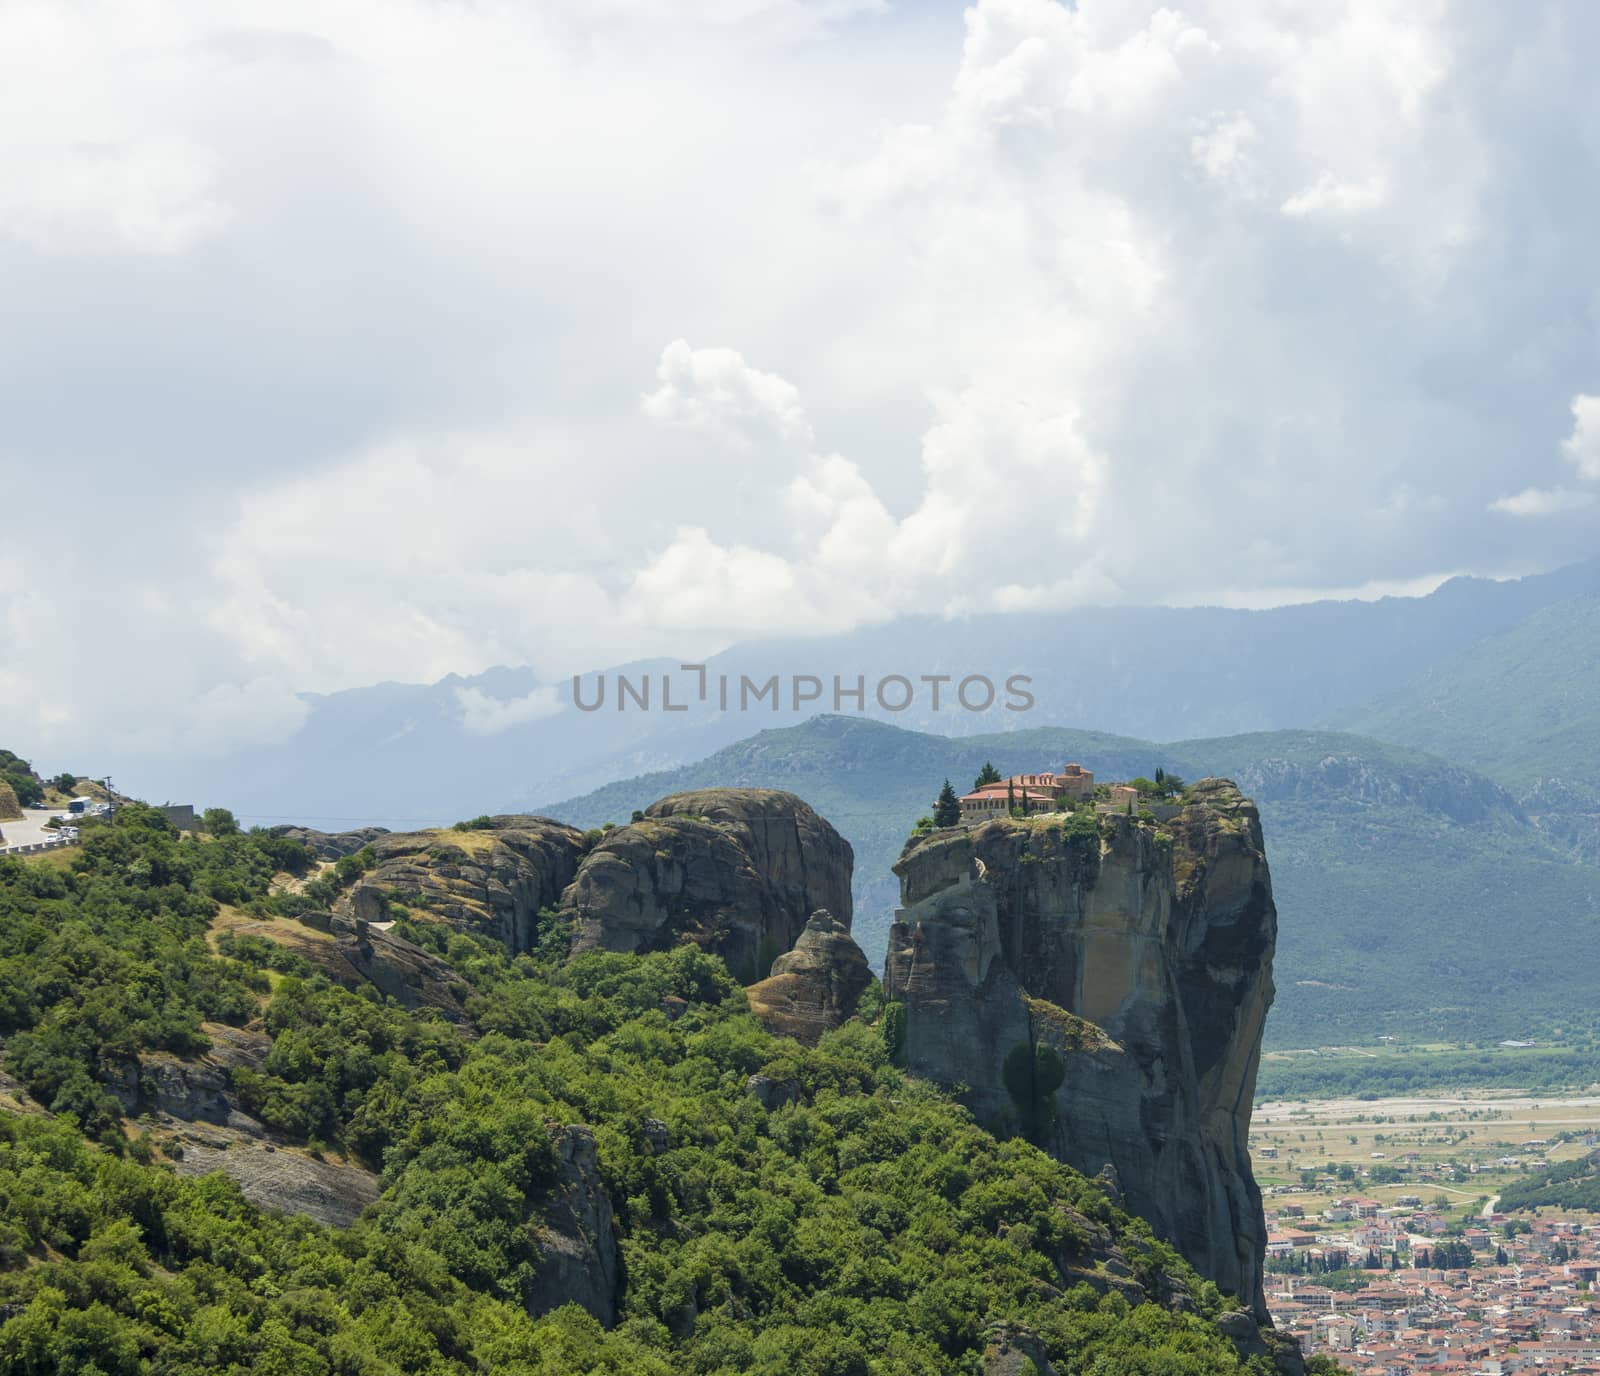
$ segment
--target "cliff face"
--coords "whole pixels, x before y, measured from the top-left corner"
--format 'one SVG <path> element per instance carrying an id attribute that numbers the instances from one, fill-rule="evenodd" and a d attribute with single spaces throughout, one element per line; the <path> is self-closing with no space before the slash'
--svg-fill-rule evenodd
<path id="1" fill-rule="evenodd" d="M 388 905 L 392 894 L 423 907 L 445 921 L 500 939 L 512 953 L 529 950 L 535 940 L 540 909 L 556 907 L 590 846 L 583 832 L 547 818 L 527 816 L 494 817 L 490 828 L 463 832 L 437 831 L 383 835 L 371 841 L 379 862 L 353 889 L 345 906 L 352 917 L 374 923 L 394 916 Z"/>
<path id="2" fill-rule="evenodd" d="M 737 978 L 747 983 L 765 978 L 775 958 L 794 947 L 811 912 L 823 907 L 838 915 L 848 930 L 853 857 L 848 843 L 800 798 L 775 789 L 708 789 L 673 795 L 654 803 L 637 822 L 596 835 L 542 817 L 498 816 L 484 829 L 382 835 L 370 841 L 379 861 L 335 907 L 335 922 L 375 924 L 394 918 L 397 900 L 419 916 L 494 936 L 516 953 L 536 944 L 540 911 L 559 910 L 574 922 L 573 954 L 594 950 L 647 953 L 689 938 L 724 958 Z"/>
<path id="3" fill-rule="evenodd" d="M 587 1126 L 571 1125 L 556 1131 L 557 1179 L 536 1201 L 542 1221 L 535 1232 L 541 1255 L 534 1293 L 529 1297 L 528 1310 L 537 1316 L 573 1301 L 607 1325 L 615 1323 L 621 1273 L 611 1200 L 603 1185 L 593 1132 Z"/>
<path id="4" fill-rule="evenodd" d="M 639 821 L 609 831 L 583 861 L 561 904 L 576 920 L 575 954 L 596 949 L 633 953 L 664 949 L 687 937 L 724 958 L 735 977 L 748 984 L 766 977 L 775 958 L 795 946 L 810 914 L 821 907 L 837 915 L 847 931 L 851 912 L 850 884 L 853 858 L 849 844 L 804 801 L 786 792 L 762 789 L 704 789 L 668 796 L 649 807 Z"/>
<path id="5" fill-rule="evenodd" d="M 981 1121 L 997 1131 L 1025 1135 L 1088 1175 L 1112 1166 L 1129 1209 L 1144 1216 L 1203 1273 L 1266 1316 L 1260 1277 L 1266 1230 L 1246 1146 L 1263 1020 L 1271 1003 L 1276 916 L 1257 811 L 1229 781 L 1206 780 L 1194 786 L 1190 803 L 1160 826 L 1126 817 L 1105 818 L 1088 835 L 1052 816 L 936 833 L 909 846 L 895 867 L 903 890 L 886 957 L 885 993 L 905 1006 L 903 1061 L 914 1072 L 967 1088 L 966 1101 Z"/>

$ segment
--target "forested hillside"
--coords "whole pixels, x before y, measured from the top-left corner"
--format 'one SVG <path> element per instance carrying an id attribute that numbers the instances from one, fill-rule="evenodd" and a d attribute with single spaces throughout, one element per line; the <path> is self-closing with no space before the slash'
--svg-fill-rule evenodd
<path id="1" fill-rule="evenodd" d="M 1516 625 L 1434 665 L 1367 704 L 1335 714 L 1334 721 L 1372 736 L 1431 750 L 1477 768 L 1512 790 L 1545 831 L 1593 860 L 1600 860 L 1600 596 L 1588 595 L 1542 609 Z"/>
<path id="2" fill-rule="evenodd" d="M 409 919 L 397 927 L 449 964 L 465 1007 L 464 1023 L 329 979 L 314 956 L 326 905 L 367 863 L 359 854 L 320 867 L 297 840 L 233 830 L 225 813 L 207 814 L 208 836 L 179 836 L 155 810 L 128 805 L 108 824 L 86 824 L 81 850 L 0 863 L 0 1200 L 0 1371 L 36 1373 L 757 1373 L 851 1376 L 977 1372 L 1005 1334 L 1031 1333 L 1061 1372 L 1217 1374 L 1248 1369 L 1216 1321 L 1227 1301 L 1093 1184 L 1021 1141 L 996 1142 L 942 1095 L 894 1068 L 870 1006 L 811 1050 L 764 1033 L 722 963 L 692 947 L 641 957 L 596 953 L 565 963 L 563 932 L 547 930 L 541 952 L 510 958 L 496 942 Z M 336 1229 L 253 1205 L 250 1177 L 193 1173 L 197 1137 L 181 1116 L 198 1108 L 171 1088 L 229 1041 L 254 1038 L 266 1052 L 253 1068 L 236 1064 L 223 1088 L 229 1125 L 265 1135 L 221 1152 L 374 1171 L 382 1195 L 350 1228 Z M 614 1251 L 615 1292 L 548 1309 L 561 1269 L 557 1199 L 579 1123 L 590 1128 Z M 167 1105 L 130 1118 L 128 1096 Z"/>
<path id="3" fill-rule="evenodd" d="M 1556 1165 L 1509 1185 L 1501 1195 L 1499 1208 L 1505 1212 L 1524 1211 L 1547 1207 L 1600 1213 L 1600 1158 L 1592 1152 L 1584 1158 Z"/>
<path id="4" fill-rule="evenodd" d="M 792 789 L 828 815 L 852 843 L 856 856 L 856 938 L 873 962 L 880 962 L 898 887 L 889 869 L 917 817 L 927 812 L 944 777 L 967 789 L 986 761 L 1008 774 L 1078 760 L 1106 780 L 1152 774 L 1158 767 L 1190 779 L 1206 775 L 1231 776 L 1260 807 L 1280 916 L 1276 965 L 1277 1001 L 1267 1024 L 1268 1045 L 1304 1045 L 1398 1035 L 1498 1039 L 1593 1023 L 1592 990 L 1600 972 L 1600 872 L 1533 824 L 1512 795 L 1482 775 L 1418 751 L 1333 732 L 1290 731 L 1164 744 L 1049 727 L 967 739 L 933 736 L 853 718 L 819 717 L 799 727 L 764 732 L 691 766 L 622 782 L 549 809 L 584 826 L 618 819 L 662 793 L 715 781 Z"/>

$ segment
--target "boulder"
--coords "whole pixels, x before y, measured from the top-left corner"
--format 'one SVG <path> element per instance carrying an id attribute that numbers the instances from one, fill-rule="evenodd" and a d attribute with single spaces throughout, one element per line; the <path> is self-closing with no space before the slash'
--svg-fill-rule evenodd
<path id="1" fill-rule="evenodd" d="M 842 1024 L 853 1014 L 872 977 L 867 961 L 846 927 L 823 908 L 811 915 L 794 948 L 773 961 L 770 976 L 746 989 L 752 1011 L 769 1031 L 813 1045 L 829 1030 Z"/>
<path id="2" fill-rule="evenodd" d="M 639 821 L 609 831 L 584 859 L 560 903 L 577 925 L 573 954 L 594 950 L 641 952 L 667 949 L 687 939 L 724 958 L 740 982 L 751 983 L 767 977 L 776 958 L 796 945 L 810 914 L 822 907 L 832 912 L 848 932 L 851 913 L 850 887 L 853 858 L 849 844 L 802 799 L 777 789 L 701 789 L 670 796 L 650 806 Z"/>
<path id="3" fill-rule="evenodd" d="M 753 1074 L 746 1082 L 745 1089 L 767 1112 L 772 1112 L 785 1105 L 797 1102 L 799 1098 L 799 1086 L 791 1080 L 774 1078 L 761 1074 Z"/>
<path id="4" fill-rule="evenodd" d="M 1007 1322 L 989 1324 L 984 1333 L 985 1350 L 983 1357 L 982 1376 L 1056 1376 L 1056 1370 L 1049 1360 L 1042 1342 L 1033 1331 L 1019 1324 Z"/>
<path id="5" fill-rule="evenodd" d="M 903 890 L 885 961 L 885 994 L 905 1004 L 904 1062 L 909 1070 L 963 1088 L 963 1099 L 986 1127 L 1030 1139 L 1091 1177 L 1111 1165 L 1126 1208 L 1143 1216 L 1205 1275 L 1266 1319 L 1262 1282 L 1265 1225 L 1246 1146 L 1263 1023 L 1271 1000 L 1276 917 L 1257 809 L 1227 780 L 1203 780 L 1165 823 L 1111 815 L 1089 830 L 1056 815 L 1001 820 L 912 840 L 895 867 Z"/>

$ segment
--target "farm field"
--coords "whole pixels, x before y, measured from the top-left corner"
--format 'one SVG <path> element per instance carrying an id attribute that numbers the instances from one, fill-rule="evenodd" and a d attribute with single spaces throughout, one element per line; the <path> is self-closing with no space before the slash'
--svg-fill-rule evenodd
<path id="1" fill-rule="evenodd" d="M 1270 1209 L 1296 1204 L 1316 1213 L 1330 1200 L 1356 1194 L 1394 1206 L 1404 1197 L 1419 1196 L 1425 1204 L 1445 1201 L 1440 1211 L 1455 1215 L 1481 1212 L 1506 1185 L 1548 1164 L 1583 1156 L 1600 1137 L 1600 1093 L 1547 1095 L 1510 1089 L 1417 1094 L 1375 1099 L 1354 1097 L 1271 1101 L 1256 1106 L 1250 1140 L 1255 1172 Z"/>

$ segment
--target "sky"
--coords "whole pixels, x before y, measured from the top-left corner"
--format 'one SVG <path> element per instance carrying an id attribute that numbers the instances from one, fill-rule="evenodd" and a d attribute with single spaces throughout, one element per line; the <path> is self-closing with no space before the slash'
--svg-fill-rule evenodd
<path id="1" fill-rule="evenodd" d="M 1509 577 L 1590 556 L 1600 527 L 1600 101 L 1587 58 L 1600 46 L 1600 8 L 1583 0 L 1206 0 L 1173 8 L 1123 0 L 983 0 L 971 6 L 886 0 L 278 0 L 274 3 L 4 0 L 0 11 L 0 744 L 57 759 L 105 749 L 216 752 L 283 739 L 304 719 L 303 693 L 526 664 L 551 677 L 658 654 L 694 655 L 761 634 L 829 633 L 897 618 L 1119 603 L 1242 605 L 1425 590 L 1455 572 Z"/>

